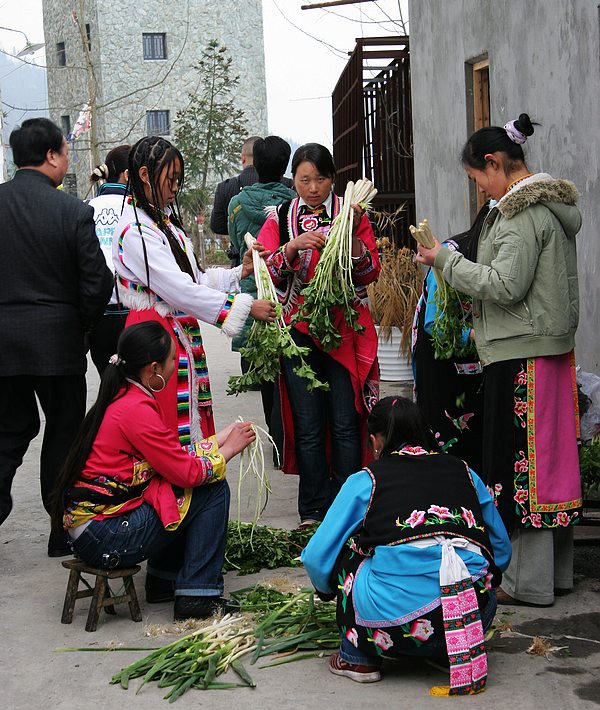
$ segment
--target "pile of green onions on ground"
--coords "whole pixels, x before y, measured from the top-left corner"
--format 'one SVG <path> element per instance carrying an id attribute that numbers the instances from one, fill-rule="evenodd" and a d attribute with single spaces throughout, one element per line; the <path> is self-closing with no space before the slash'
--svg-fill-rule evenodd
<path id="1" fill-rule="evenodd" d="M 274 382 L 278 372 L 278 362 L 280 357 L 290 358 L 296 356 L 300 358 L 300 364 L 294 370 L 297 375 L 306 379 L 308 392 L 317 388 L 328 390 L 329 385 L 318 380 L 314 371 L 303 358 L 310 349 L 297 346 L 292 339 L 290 329 L 283 320 L 281 309 L 268 269 L 264 261 L 252 247 L 256 241 L 249 232 L 244 237 L 248 248 L 252 250 L 254 270 L 258 299 L 269 300 L 275 304 L 276 318 L 274 322 L 255 321 L 250 329 L 246 347 L 240 350 L 240 354 L 251 363 L 247 372 L 239 376 L 229 377 L 227 393 L 236 395 L 247 391 L 256 385 L 267 381 Z"/>
<path id="2" fill-rule="evenodd" d="M 345 192 L 342 209 L 333 222 L 323 249 L 310 282 L 302 291 L 303 301 L 296 316 L 297 320 L 307 322 L 310 335 L 319 341 L 326 353 L 341 345 L 341 337 L 332 320 L 332 308 L 343 309 L 345 322 L 359 333 L 364 329 L 358 322 L 358 314 L 354 306 L 356 298 L 356 291 L 352 278 L 352 246 L 354 226 L 354 211 L 351 206 L 357 203 L 364 211 L 368 209 L 377 192 L 370 181 L 362 179 L 355 183 L 349 182 Z"/>
<path id="3" fill-rule="evenodd" d="M 460 357 L 477 356 L 475 345 L 470 336 L 464 342 L 464 330 L 469 327 L 466 318 L 471 306 L 471 297 L 462 294 L 445 282 L 440 270 L 436 267 L 432 267 L 437 286 L 436 292 L 434 297 L 436 309 L 431 337 L 436 359 L 448 359 L 454 357 Z M 411 234 L 419 244 L 429 249 L 435 245 L 435 237 L 426 218 L 416 227 L 410 226 Z"/>
<path id="4" fill-rule="evenodd" d="M 149 682 L 156 682 L 160 688 L 170 688 L 164 697 L 171 703 L 191 688 L 205 689 L 225 689 L 243 686 L 256 687 L 254 681 L 241 661 L 242 657 L 248 657 L 251 665 L 266 656 L 279 655 L 261 668 L 321 655 L 324 651 L 336 649 L 339 644 L 339 635 L 335 619 L 336 604 L 317 600 L 312 590 L 302 590 L 294 594 L 286 594 L 271 588 L 258 586 L 243 590 L 233 595 L 240 602 L 240 613 L 234 616 L 227 615 L 209 625 L 163 647 L 154 650 L 147 656 L 126 667 L 112 677 L 111 684 L 119 684 L 127 690 L 131 679 L 142 678 L 137 693 Z M 237 681 L 223 682 L 217 679 L 231 668 L 237 676 Z"/>

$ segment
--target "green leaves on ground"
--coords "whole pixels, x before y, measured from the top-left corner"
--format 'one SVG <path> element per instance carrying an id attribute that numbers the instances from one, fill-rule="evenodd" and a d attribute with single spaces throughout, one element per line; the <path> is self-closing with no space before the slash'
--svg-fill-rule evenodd
<path id="1" fill-rule="evenodd" d="M 294 567 L 300 564 L 297 559 L 314 532 L 314 527 L 300 530 L 290 530 L 280 529 L 264 526 L 254 526 L 249 523 L 230 522 L 228 528 L 228 536 L 225 557 L 224 571 L 237 570 L 240 575 L 255 573 L 263 569 L 274 569 L 280 567 Z"/>

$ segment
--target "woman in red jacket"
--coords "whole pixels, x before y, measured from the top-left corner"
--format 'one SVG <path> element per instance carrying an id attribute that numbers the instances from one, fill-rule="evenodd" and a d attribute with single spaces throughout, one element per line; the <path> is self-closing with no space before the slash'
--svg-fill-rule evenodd
<path id="1" fill-rule="evenodd" d="M 380 267 L 373 231 L 367 217 L 356 206 L 352 247 L 352 268 L 357 297 L 354 306 L 359 315 L 357 322 L 365 328 L 360 334 L 345 322 L 343 309 L 332 309 L 331 318 L 342 339 L 340 346 L 325 353 L 320 343 L 309 334 L 307 323 L 293 321 L 303 299 L 302 289 L 312 278 L 332 223 L 340 211 L 342 201 L 332 190 L 336 172 L 332 156 L 324 146 L 312 142 L 297 149 L 292 160 L 292 172 L 298 197 L 281 205 L 269 216 L 257 239 L 272 253 L 267 262 L 280 301 L 285 322 L 293 322 L 292 335 L 298 345 L 310 349 L 306 359 L 321 380 L 329 383 L 331 390 L 308 392 L 305 379 L 293 372 L 299 364 L 298 358 L 281 358 L 282 412 L 284 426 L 284 472 L 300 474 L 298 507 L 302 527 L 322 520 L 333 499 L 348 476 L 360 468 L 366 456 L 366 417 L 378 397 L 377 338 L 366 300 L 366 285 L 377 279 Z"/>
<path id="2" fill-rule="evenodd" d="M 155 394 L 163 390 L 174 371 L 175 345 L 167 331 L 158 322 L 148 321 L 126 328 L 118 340 L 118 354 L 112 356 L 102 378 L 97 401 L 87 414 L 67 459 L 56 489 L 56 501 L 53 522 L 68 531 L 75 554 L 91 565 L 100 568 L 128 567 L 148 558 L 146 589 L 148 602 L 175 600 L 175 619 L 203 618 L 225 608 L 222 573 L 229 507 L 229 489 L 225 477 L 226 462 L 256 438 L 250 423 L 236 423 L 209 438 L 183 448 L 174 432 L 164 422 Z"/>

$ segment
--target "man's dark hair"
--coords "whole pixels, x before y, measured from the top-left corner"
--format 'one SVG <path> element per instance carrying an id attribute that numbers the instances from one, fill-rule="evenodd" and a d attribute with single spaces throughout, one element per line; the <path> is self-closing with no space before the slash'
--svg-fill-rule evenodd
<path id="1" fill-rule="evenodd" d="M 23 122 L 20 127 L 15 129 L 11 132 L 9 140 L 13 155 L 13 161 L 18 168 L 29 165 L 38 166 L 44 163 L 49 150 L 57 152 L 61 151 L 63 140 L 63 133 L 57 125 L 47 118 L 33 118 Z"/>
<path id="2" fill-rule="evenodd" d="M 255 141 L 253 149 L 253 164 L 258 174 L 260 183 L 278 182 L 284 174 L 288 164 L 291 153 L 291 147 L 286 141 L 277 136 L 267 136 L 265 139 L 259 138 Z"/>

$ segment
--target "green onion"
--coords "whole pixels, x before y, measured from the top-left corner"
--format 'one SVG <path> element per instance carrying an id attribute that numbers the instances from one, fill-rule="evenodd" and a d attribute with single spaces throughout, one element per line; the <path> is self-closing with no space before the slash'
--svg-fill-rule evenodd
<path id="1" fill-rule="evenodd" d="M 255 278 L 257 286 L 257 297 L 275 303 L 276 317 L 275 322 L 254 321 L 249 333 L 246 346 L 239 353 L 251 363 L 247 372 L 239 376 L 229 377 L 227 394 L 238 394 L 247 391 L 256 385 L 275 380 L 279 369 L 275 365 L 281 357 L 290 358 L 295 356 L 300 358 L 300 365 L 293 369 L 296 374 L 307 379 L 307 391 L 318 389 L 329 390 L 329 385 L 318 380 L 314 371 L 303 358 L 309 353 L 309 348 L 296 346 L 292 338 L 289 326 L 285 324 L 275 290 L 267 267 L 264 261 L 252 247 L 256 241 L 249 232 L 245 236 L 246 243 L 252 251 Z"/>

